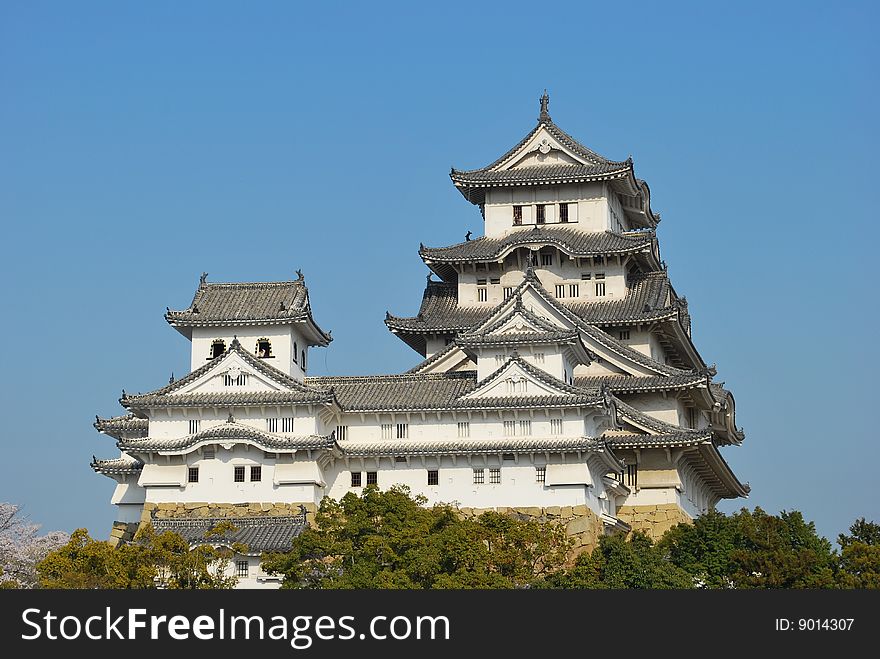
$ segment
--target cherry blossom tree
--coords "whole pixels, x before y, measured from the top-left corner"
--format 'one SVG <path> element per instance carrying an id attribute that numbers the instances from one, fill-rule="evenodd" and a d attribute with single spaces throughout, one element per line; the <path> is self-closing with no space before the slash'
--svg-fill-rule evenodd
<path id="1" fill-rule="evenodd" d="M 34 588 L 38 582 L 35 565 L 50 552 L 66 544 L 69 538 L 67 533 L 55 531 L 39 536 L 40 526 L 29 522 L 19 505 L 0 501 L 0 587 L 13 588 Z"/>

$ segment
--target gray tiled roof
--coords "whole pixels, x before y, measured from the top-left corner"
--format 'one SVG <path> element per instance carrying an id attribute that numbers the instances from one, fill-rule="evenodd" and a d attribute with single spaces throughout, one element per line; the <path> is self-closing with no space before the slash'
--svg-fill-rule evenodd
<path id="1" fill-rule="evenodd" d="M 639 393 L 657 391 L 665 391 L 691 388 L 706 385 L 707 377 L 704 373 L 694 372 L 689 374 L 666 376 L 651 376 L 641 377 L 621 375 L 586 376 L 574 377 L 575 386 L 583 388 L 598 388 L 604 385 L 616 393 Z"/>
<path id="2" fill-rule="evenodd" d="M 118 439 L 125 437 L 135 438 L 147 436 L 149 423 L 148 419 L 143 418 L 139 418 L 132 414 L 119 416 L 105 419 L 96 416 L 96 420 L 93 426 L 100 432 Z"/>
<path id="3" fill-rule="evenodd" d="M 344 454 L 352 457 L 382 455 L 413 456 L 435 454 L 477 454 L 509 452 L 548 451 L 591 451 L 603 449 L 605 445 L 603 440 L 586 437 L 518 437 L 483 440 L 471 440 L 453 439 L 430 441 L 399 440 L 395 441 L 358 441 L 352 440 L 338 443 Z"/>
<path id="4" fill-rule="evenodd" d="M 277 369 L 248 351 L 235 338 L 225 352 L 184 377 L 154 391 L 142 394 L 124 394 L 120 401 L 123 406 L 132 409 L 166 406 L 184 406 L 198 404 L 231 404 L 242 401 L 287 403 L 300 402 L 327 402 L 333 399 L 333 392 L 308 386 Z M 175 392 L 205 375 L 213 369 L 231 352 L 235 352 L 256 370 L 270 379 L 285 387 L 286 391 L 276 392 L 260 392 L 231 394 L 219 393 L 179 394 Z"/>
<path id="5" fill-rule="evenodd" d="M 699 434 L 703 431 L 684 428 L 661 420 L 641 411 L 619 399 L 615 399 L 618 416 L 624 418 L 637 425 L 645 427 L 658 434 Z"/>
<path id="6" fill-rule="evenodd" d="M 612 161 L 600 155 L 583 145 L 561 129 L 546 115 L 542 115 L 533 129 L 517 144 L 494 162 L 482 168 L 471 170 L 451 169 L 450 178 L 466 199 L 477 205 L 485 201 L 485 188 L 496 186 L 541 185 L 601 180 L 611 180 L 619 182 L 621 192 L 631 195 L 638 194 L 644 198 L 644 221 L 649 225 L 656 225 L 660 218 L 650 210 L 650 194 L 647 184 L 635 176 L 631 158 L 624 161 Z M 506 169 L 500 169 L 525 146 L 542 127 L 562 145 L 585 161 L 585 164 L 557 164 Z"/>
<path id="7" fill-rule="evenodd" d="M 612 449 L 637 448 L 675 447 L 692 446 L 711 441 L 711 432 L 681 432 L 677 433 L 666 433 L 654 435 L 641 434 L 605 435 L 604 439 Z"/>
<path id="8" fill-rule="evenodd" d="M 228 546 L 235 544 L 246 544 L 248 554 L 257 554 L 264 551 L 286 551 L 290 549 L 292 540 L 307 527 L 306 514 L 284 516 L 254 516 L 203 518 L 155 518 L 150 521 L 156 532 L 161 533 L 167 531 L 178 533 L 193 546 L 206 544 Z M 206 533 L 222 522 L 232 523 L 238 530 L 222 535 L 215 535 L 206 538 Z"/>
<path id="9" fill-rule="evenodd" d="M 654 231 L 621 234 L 608 231 L 587 233 L 576 228 L 560 226 L 534 225 L 531 229 L 527 228 L 516 230 L 500 238 L 490 238 L 485 236 L 447 247 L 431 248 L 420 246 L 419 254 L 426 263 L 445 280 L 452 281 L 457 275 L 450 264 L 498 261 L 519 247 L 553 245 L 571 257 L 609 256 L 636 253 L 652 254 L 654 258 L 649 261 L 651 267 L 659 267 Z"/>
<path id="10" fill-rule="evenodd" d="M 484 333 L 478 334 L 463 333 L 454 341 L 458 346 L 465 347 L 488 346 L 499 346 L 532 345 L 554 343 L 572 343 L 579 342 L 580 334 L 575 330 L 567 331 L 562 330 L 558 331 L 534 332 L 521 332 L 501 334 L 488 334 Z"/>
<path id="11" fill-rule="evenodd" d="M 458 306 L 457 284 L 431 281 L 427 285 L 418 314 L 414 317 L 398 317 L 387 314 L 385 324 L 414 348 L 424 353 L 424 338 L 419 336 L 425 334 L 453 334 L 464 331 L 483 321 L 495 311 L 496 307 L 466 305 Z M 631 288 L 625 298 L 614 300 L 590 302 L 572 302 L 563 299 L 560 304 L 574 313 L 587 323 L 600 326 L 613 326 L 677 318 L 678 308 L 668 303 L 670 286 L 665 272 L 657 272 L 635 277 L 631 280 Z"/>
<path id="12" fill-rule="evenodd" d="M 314 325 L 307 288 L 302 278 L 295 281 L 232 283 L 207 283 L 204 275 L 189 307 L 180 311 L 168 310 L 165 315 L 167 321 L 174 327 L 181 328 L 232 325 L 283 324 L 306 321 Z M 324 339 L 318 343 L 325 346 L 331 337 L 315 326 Z"/>
<path id="13" fill-rule="evenodd" d="M 144 465 L 142 461 L 135 458 L 127 457 L 123 457 L 112 459 L 98 459 L 93 456 L 90 465 L 94 471 L 101 474 L 110 476 L 117 475 L 127 475 L 139 473 L 142 469 Z"/>
<path id="14" fill-rule="evenodd" d="M 447 408 L 453 406 L 457 398 L 472 389 L 476 383 L 476 373 L 472 371 L 464 372 L 429 374 L 411 374 L 341 377 L 327 376 L 306 378 L 306 384 L 318 387 L 332 387 L 340 406 L 346 411 L 351 412 L 385 410 L 402 410 Z"/>
<path id="15" fill-rule="evenodd" d="M 334 440 L 332 436 L 311 435 L 305 436 L 290 436 L 270 433 L 233 421 L 203 430 L 197 433 L 180 437 L 162 439 L 152 438 L 121 440 L 117 443 L 120 449 L 132 452 L 165 451 L 183 451 L 204 443 L 232 441 L 248 441 L 266 450 L 275 451 L 285 451 L 330 448 Z"/>

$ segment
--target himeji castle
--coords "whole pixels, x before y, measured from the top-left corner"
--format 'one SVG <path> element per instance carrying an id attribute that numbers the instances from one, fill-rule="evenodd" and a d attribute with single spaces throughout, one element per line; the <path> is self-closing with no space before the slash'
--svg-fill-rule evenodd
<path id="1" fill-rule="evenodd" d="M 544 93 L 536 126 L 508 152 L 481 170 L 451 170 L 452 183 L 483 217 L 485 234 L 448 247 L 420 247 L 419 254 L 430 271 L 420 308 L 414 316 L 386 314 L 385 325 L 423 359 L 406 373 L 370 376 L 309 376 L 312 350 L 329 346 L 332 336 L 315 321 L 304 276 L 283 282 L 215 283 L 203 275 L 187 309 L 166 311 L 165 320 L 191 343 L 191 373 L 149 393 L 122 393 L 123 416 L 96 419 L 96 430 L 115 438 L 120 456 L 92 461 L 93 469 L 117 482 L 112 501 L 118 510 L 110 539 L 127 542 L 141 524 L 178 531 L 194 543 L 207 542 L 204 531 L 229 518 L 237 529 L 211 543 L 245 543 L 249 551 L 235 556 L 233 569 L 243 587 L 277 587 L 278 579 L 261 571 L 260 552 L 289 548 L 291 539 L 310 523 L 321 498 L 400 484 L 434 502 L 455 502 L 467 516 L 490 509 L 564 524 L 580 548 L 592 547 L 600 534 L 640 529 L 657 538 L 673 525 L 693 518 L 725 498 L 745 497 L 749 491 L 721 456 L 724 448 L 742 443 L 745 434 L 736 426 L 734 400 L 692 343 L 689 307 L 672 285 L 660 254 L 648 184 L 636 177 L 632 160 L 610 161 L 581 144 L 552 122 Z"/>

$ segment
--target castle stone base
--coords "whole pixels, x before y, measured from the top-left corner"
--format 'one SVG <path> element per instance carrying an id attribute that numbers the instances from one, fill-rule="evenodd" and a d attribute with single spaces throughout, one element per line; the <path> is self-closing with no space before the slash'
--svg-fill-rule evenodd
<path id="1" fill-rule="evenodd" d="M 617 516 L 623 521 L 629 524 L 634 531 L 641 531 L 654 540 L 659 540 L 666 531 L 680 523 L 685 523 L 689 524 L 693 522 L 692 518 L 676 504 L 657 504 L 659 505 L 623 506 L 618 509 Z"/>

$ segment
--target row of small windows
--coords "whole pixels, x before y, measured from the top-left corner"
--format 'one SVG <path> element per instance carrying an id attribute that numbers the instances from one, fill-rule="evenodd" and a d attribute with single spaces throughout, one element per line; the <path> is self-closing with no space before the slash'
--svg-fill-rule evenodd
<path id="1" fill-rule="evenodd" d="M 237 465 L 233 467 L 233 482 L 240 483 L 246 482 L 246 466 L 242 465 Z M 250 466 L 249 478 L 250 482 L 261 482 L 262 478 L 262 466 Z M 199 466 L 190 466 L 187 472 L 187 483 L 199 483 Z"/>
<path id="2" fill-rule="evenodd" d="M 281 417 L 280 422 L 281 432 L 288 433 L 293 432 L 294 424 L 294 417 Z M 277 433 L 279 428 L 279 418 L 267 418 L 267 428 L 268 432 Z"/>
<path id="3" fill-rule="evenodd" d="M 275 358 L 272 353 L 271 342 L 268 338 L 261 338 L 257 340 L 254 354 L 261 359 Z M 211 345 L 209 360 L 214 359 L 222 355 L 226 352 L 226 342 L 222 339 L 214 339 Z M 294 363 L 299 363 L 303 370 L 306 371 L 306 350 L 299 351 L 298 342 L 294 342 L 292 357 Z"/>
<path id="4" fill-rule="evenodd" d="M 580 285 L 576 283 L 571 283 L 567 284 L 555 284 L 555 295 L 557 299 L 572 298 L 576 298 L 580 296 Z M 595 280 L 594 291 L 596 297 L 602 297 L 606 295 L 605 273 L 595 273 Z M 486 279 L 477 279 L 477 302 L 488 302 L 488 289 L 485 287 L 486 283 Z M 504 299 L 506 300 L 513 296 L 514 287 L 504 287 L 503 291 Z M 593 277 L 591 273 L 582 273 L 581 277 L 582 281 L 590 281 Z M 551 259 L 552 255 L 542 255 L 542 261 L 545 256 Z M 499 283 L 499 280 L 493 278 L 492 283 Z"/>
<path id="5" fill-rule="evenodd" d="M 398 423 L 396 424 L 381 424 L 381 435 L 382 439 L 408 439 L 408 423 Z"/>
<path id="6" fill-rule="evenodd" d="M 533 207 L 535 211 L 535 220 L 537 224 L 544 224 L 547 220 L 548 213 L 546 207 L 555 205 L 549 204 L 538 204 Z M 566 203 L 557 204 L 559 223 L 568 223 L 572 215 L 569 209 L 572 204 Z M 513 205 L 513 225 L 516 226 L 522 225 L 523 221 L 523 205 Z"/>
<path id="7" fill-rule="evenodd" d="M 502 480 L 500 466 L 490 468 L 473 468 L 473 485 L 482 485 L 486 483 L 486 471 L 488 471 L 488 484 L 501 484 Z M 374 471 L 361 472 L 357 471 L 350 471 L 351 487 L 355 488 L 372 485 L 377 485 L 378 472 Z M 439 485 L 439 470 L 426 470 L 426 481 L 429 486 Z M 541 484 L 546 483 L 546 466 L 537 466 L 535 470 L 535 482 Z M 513 456 L 505 455 L 505 460 L 512 460 Z"/>

